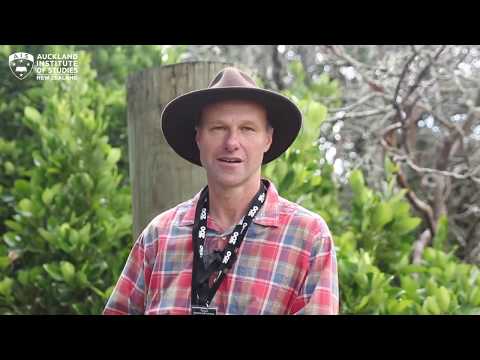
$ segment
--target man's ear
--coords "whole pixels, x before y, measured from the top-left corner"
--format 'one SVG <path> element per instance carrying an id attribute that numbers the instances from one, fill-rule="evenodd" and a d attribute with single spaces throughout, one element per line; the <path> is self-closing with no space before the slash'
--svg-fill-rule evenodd
<path id="1" fill-rule="evenodd" d="M 195 126 L 195 141 L 197 145 L 198 148 L 198 143 L 199 139 L 198 141 L 199 135 L 198 126 Z"/>
<path id="2" fill-rule="evenodd" d="M 263 152 L 267 152 L 270 148 L 273 140 L 273 134 L 274 130 L 273 127 L 269 126 L 268 125 L 267 134 L 268 140 L 265 149 L 266 150 Z"/>

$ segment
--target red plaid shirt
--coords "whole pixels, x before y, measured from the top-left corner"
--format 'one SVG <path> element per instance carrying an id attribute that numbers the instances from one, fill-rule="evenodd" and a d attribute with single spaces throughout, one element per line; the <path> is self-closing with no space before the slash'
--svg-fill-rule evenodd
<path id="1" fill-rule="evenodd" d="M 337 314 L 339 309 L 337 263 L 332 237 L 326 224 L 321 217 L 279 196 L 274 186 L 270 183 L 265 203 L 254 219 L 240 247 L 237 260 L 222 282 L 210 305 L 217 308 L 217 314 Z M 104 310 L 104 314 L 191 314 L 191 285 L 193 254 L 192 241 L 192 230 L 199 193 L 195 197 L 159 215 L 151 221 L 135 242 L 125 266 Z M 222 231 L 212 218 L 208 217 L 205 250 L 206 254 L 223 249 L 232 229 Z"/>

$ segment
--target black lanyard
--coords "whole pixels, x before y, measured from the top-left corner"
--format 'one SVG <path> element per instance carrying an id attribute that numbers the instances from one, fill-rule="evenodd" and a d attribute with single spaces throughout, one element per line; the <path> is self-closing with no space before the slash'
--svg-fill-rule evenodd
<path id="1" fill-rule="evenodd" d="M 194 252 L 192 275 L 192 306 L 204 306 L 208 307 L 226 274 L 236 260 L 238 250 L 254 217 L 265 201 L 268 184 L 268 182 L 262 182 L 259 190 L 250 203 L 247 213 L 244 217 L 242 223 L 236 225 L 233 231 L 228 237 L 228 242 L 223 251 L 214 253 L 216 257 L 206 269 L 204 262 L 204 248 L 207 229 L 207 219 L 209 207 L 208 194 L 208 186 L 204 189 L 200 195 L 196 209 L 195 220 L 192 232 L 192 236 Z M 214 272 L 218 272 L 211 287 L 209 285 L 209 279 Z"/>

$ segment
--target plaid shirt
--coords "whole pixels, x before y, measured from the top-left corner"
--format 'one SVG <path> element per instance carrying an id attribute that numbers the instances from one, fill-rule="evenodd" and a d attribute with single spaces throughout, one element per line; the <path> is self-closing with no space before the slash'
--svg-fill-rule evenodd
<path id="1" fill-rule="evenodd" d="M 337 314 L 339 309 L 337 263 L 332 237 L 326 224 L 321 217 L 279 196 L 274 186 L 270 183 L 265 203 L 254 219 L 240 247 L 237 260 L 222 282 L 210 305 L 217 308 L 217 314 Z M 192 230 L 199 193 L 194 198 L 158 215 L 143 231 L 135 243 L 120 277 L 104 309 L 104 314 L 191 314 L 191 288 L 193 253 L 192 240 Z M 208 216 L 205 253 L 211 253 L 215 250 L 222 250 L 232 229 L 222 231 L 212 218 Z"/>

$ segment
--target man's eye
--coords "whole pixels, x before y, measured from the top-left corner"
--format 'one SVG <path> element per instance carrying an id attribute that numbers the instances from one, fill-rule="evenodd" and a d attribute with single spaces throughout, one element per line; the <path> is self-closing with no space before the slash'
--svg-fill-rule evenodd
<path id="1" fill-rule="evenodd" d="M 243 130 L 246 131 L 255 131 L 255 129 L 251 127 L 243 127 Z"/>
<path id="2" fill-rule="evenodd" d="M 225 128 L 221 126 L 215 126 L 217 127 L 213 127 L 212 130 L 222 130 Z"/>

